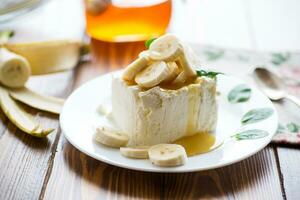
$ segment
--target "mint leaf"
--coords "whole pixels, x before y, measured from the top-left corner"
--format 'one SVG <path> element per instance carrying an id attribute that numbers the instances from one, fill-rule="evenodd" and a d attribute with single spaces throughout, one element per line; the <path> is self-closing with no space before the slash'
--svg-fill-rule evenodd
<path id="1" fill-rule="evenodd" d="M 152 38 L 148 39 L 146 42 L 145 40 L 145 45 L 148 50 L 150 46 L 153 41 L 157 39 L 158 38 Z"/>
<path id="2" fill-rule="evenodd" d="M 289 60 L 290 56 L 290 54 L 288 53 L 273 53 L 272 55 L 271 62 L 275 65 L 280 65 L 285 62 Z"/>
<path id="3" fill-rule="evenodd" d="M 244 115 L 241 120 L 241 123 L 245 125 L 245 124 L 249 124 L 261 121 L 268 118 L 269 117 L 274 113 L 274 110 L 270 108 L 261 108 L 257 109 L 253 109 L 249 111 L 245 114 Z"/>
<path id="4" fill-rule="evenodd" d="M 211 78 L 214 78 L 212 79 L 216 78 L 217 75 L 222 74 L 224 73 L 211 71 L 200 70 L 196 70 L 197 76 L 201 77 L 204 76 Z"/>
<path id="5" fill-rule="evenodd" d="M 248 130 L 240 132 L 230 137 L 233 137 L 237 139 L 238 140 L 242 140 L 257 139 L 265 137 L 269 135 L 270 134 L 266 131 L 258 129 L 251 129 L 253 130 Z"/>
<path id="6" fill-rule="evenodd" d="M 249 100 L 251 96 L 251 88 L 244 84 L 240 84 L 233 88 L 229 93 L 227 98 L 230 103 L 236 103 L 245 102 Z"/>
<path id="7" fill-rule="evenodd" d="M 287 127 L 289 131 L 295 133 L 299 132 L 300 126 L 292 122 L 288 124 L 287 123 Z"/>
<path id="8" fill-rule="evenodd" d="M 211 61 L 216 60 L 222 57 L 224 54 L 225 53 L 224 50 L 220 49 L 209 49 L 211 50 L 206 50 L 203 52 L 206 56 L 208 61 Z"/>

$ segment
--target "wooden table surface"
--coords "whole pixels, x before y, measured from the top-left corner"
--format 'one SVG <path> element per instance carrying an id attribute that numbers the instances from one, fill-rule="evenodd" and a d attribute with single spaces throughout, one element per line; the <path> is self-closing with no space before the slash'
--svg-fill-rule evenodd
<path id="1" fill-rule="evenodd" d="M 67 141 L 61 132 L 57 116 L 40 112 L 32 111 L 38 120 L 48 126 L 55 127 L 56 131 L 44 139 L 33 138 L 19 130 L 0 111 L 0 199 L 112 199 L 199 199 L 203 198 L 228 199 L 300 199 L 299 181 L 300 167 L 300 152 L 298 148 L 281 147 L 270 145 L 255 155 L 238 163 L 218 169 L 192 173 L 170 174 L 149 173 L 134 171 L 112 166 L 96 160 L 80 152 Z M 29 82 L 29 86 L 42 93 L 66 98 L 71 92 L 85 82 L 104 73 L 121 68 L 130 62 L 144 47 L 143 43 L 126 43 L 120 44 L 106 43 L 93 41 L 93 50 L 98 54 L 92 62 L 79 64 L 74 70 L 54 75 L 41 77 L 34 77 Z"/>

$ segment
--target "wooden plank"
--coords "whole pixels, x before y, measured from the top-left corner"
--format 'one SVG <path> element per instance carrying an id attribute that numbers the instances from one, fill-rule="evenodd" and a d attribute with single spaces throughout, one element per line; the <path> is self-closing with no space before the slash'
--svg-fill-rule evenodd
<path id="1" fill-rule="evenodd" d="M 281 194 L 280 183 L 277 174 L 277 170 L 272 148 L 267 148 L 255 156 L 236 164 L 220 169 L 194 173 L 172 174 L 144 173 L 123 169 L 106 164 L 89 157 L 80 152 L 63 139 L 56 155 L 54 166 L 45 194 L 44 199 L 123 199 L 155 199 L 159 198 L 166 199 L 194 199 L 209 198 L 232 199 L 283 199 Z"/>
<path id="2" fill-rule="evenodd" d="M 51 172 L 51 167 L 57 146 L 60 134 L 58 120 L 58 116 L 33 111 L 29 109 L 43 125 L 55 128 L 56 131 L 44 139 L 38 139 L 28 135 L 16 129 L 16 127 L 9 122 L 2 112 L 0 112 L 1 121 L 0 126 L 0 199 L 38 199 L 44 183 Z M 1 24 L 1 29 L 5 29 L 9 28 L 15 31 L 15 35 L 12 40 L 15 42 L 19 41 L 24 42 L 55 39 L 81 39 L 84 25 L 83 20 L 85 19 L 77 13 L 83 11 L 79 3 L 78 5 L 79 0 L 75 4 L 73 0 L 63 0 L 61 1 L 50 1 L 41 8 L 32 13 L 21 17 L 6 24 Z M 35 77 L 30 80 L 28 85 L 36 91 L 46 94 L 56 96 L 63 97 L 67 96 L 73 83 L 73 72 L 68 72 L 55 75 Z M 72 11 L 65 15 L 68 9 Z"/>
<path id="3" fill-rule="evenodd" d="M 299 177 L 300 172 L 299 163 L 300 154 L 299 147 L 298 148 L 288 147 L 278 147 L 277 149 L 278 153 L 280 168 L 283 184 L 285 191 L 286 199 L 299 199 L 300 195 L 299 186 L 300 182 Z"/>
<path id="4" fill-rule="evenodd" d="M 54 165 L 50 179 L 45 194 L 44 199 L 68 199 L 72 200 L 79 199 L 115 199 L 118 197 L 134 196 L 138 198 L 159 198 L 160 191 L 162 181 L 159 174 L 154 174 L 130 171 L 108 165 L 91 158 L 80 152 L 62 138 L 59 148 L 54 161 Z"/>
<path id="5" fill-rule="evenodd" d="M 122 198 L 126 199 L 157 198 L 165 199 L 212 198 L 250 199 L 282 199 L 281 191 L 274 153 L 272 148 L 267 148 L 256 155 L 242 162 L 220 169 L 194 173 L 174 174 L 161 174 L 137 172 L 116 167 L 94 160 L 75 149 L 62 135 L 54 160 L 52 172 L 46 185 L 44 185 L 45 191 L 40 195 L 45 199 L 91 199 Z M 101 44 L 96 47 L 100 50 L 98 61 L 102 64 L 97 64 L 87 65 L 78 69 L 75 87 L 101 72 L 100 69 L 111 70 L 117 68 L 113 65 L 125 66 L 132 59 L 136 57 L 137 53 L 143 48 L 142 43 L 136 47 L 129 47 L 133 44 Z M 130 55 L 127 49 L 132 49 Z M 109 59 L 119 59 L 112 61 Z"/>
<path id="6" fill-rule="evenodd" d="M 59 136 L 59 124 L 56 115 L 49 114 L 31 109 L 28 110 L 36 116 L 34 117 L 47 127 L 52 127 L 57 130 L 46 138 L 42 139 L 35 138 L 19 130 L 5 118 L 2 122 L 6 125 L 0 127 L 0 131 L 2 135 L 0 139 L 0 199 L 38 199 L 45 177 L 47 173 L 48 167 L 55 152 Z M 72 72 L 63 73 L 63 74 L 34 78 L 29 81 L 29 86 L 39 92 L 62 97 L 66 96 L 70 90 L 69 86 L 72 85 Z M 0 116 L 3 116 L 2 111 Z"/>
<path id="7" fill-rule="evenodd" d="M 280 169 L 280 173 L 282 181 L 283 186 L 285 189 L 285 194 L 287 199 L 299 199 L 300 195 L 299 187 L 300 181 L 298 177 L 300 173 L 299 163 L 300 153 L 299 146 L 292 146 L 286 145 L 286 147 L 282 147 L 278 146 L 277 149 L 277 158 L 279 163 Z M 277 108 L 279 111 L 284 110 L 285 116 L 281 116 L 285 122 L 281 125 L 286 125 L 286 123 L 294 122 L 298 124 L 300 123 L 299 108 L 291 102 L 287 101 L 284 101 L 280 103 L 276 103 Z M 296 134 L 298 133 L 293 133 Z"/>
<path id="8" fill-rule="evenodd" d="M 182 174 L 166 174 L 164 184 L 164 197 L 167 199 L 197 199 L 206 198 L 210 199 L 214 198 L 221 199 L 282 199 L 279 180 L 277 174 L 277 170 L 273 150 L 272 148 L 268 147 L 257 154 L 241 162 L 215 170 L 211 170 L 202 172 Z"/>

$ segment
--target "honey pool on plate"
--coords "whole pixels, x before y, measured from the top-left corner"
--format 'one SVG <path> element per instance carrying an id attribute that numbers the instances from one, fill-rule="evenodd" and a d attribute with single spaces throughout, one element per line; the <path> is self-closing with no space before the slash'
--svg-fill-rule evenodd
<path id="1" fill-rule="evenodd" d="M 103 41 L 115 42 L 132 41 L 139 41 L 148 39 L 149 37 L 158 36 L 164 34 L 169 23 L 170 18 L 171 14 L 171 0 L 113 0 L 103 11 L 98 14 L 93 14 L 86 11 L 86 21 L 87 31 L 90 36 L 96 39 Z"/>
<path id="2" fill-rule="evenodd" d="M 223 141 L 222 139 L 215 136 L 214 134 L 210 133 L 197 133 L 197 134 L 179 139 L 174 142 L 176 144 L 182 145 L 185 149 L 188 156 L 191 156 L 208 152 L 213 150 L 222 145 Z"/>

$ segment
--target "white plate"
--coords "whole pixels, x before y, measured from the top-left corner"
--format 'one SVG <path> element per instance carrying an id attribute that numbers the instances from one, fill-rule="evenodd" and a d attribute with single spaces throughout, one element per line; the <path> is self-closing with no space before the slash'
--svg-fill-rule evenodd
<path id="1" fill-rule="evenodd" d="M 234 78 L 222 75 L 218 76 L 218 84 L 217 88 L 220 93 L 218 97 L 219 110 L 216 134 L 219 137 L 226 137 L 224 144 L 212 151 L 207 153 L 189 157 L 187 162 L 184 166 L 166 168 L 152 165 L 149 160 L 142 160 L 130 159 L 122 156 L 118 149 L 106 147 L 93 141 L 93 131 L 96 124 L 108 123 L 103 116 L 99 115 L 97 111 L 98 106 L 102 104 L 110 104 L 111 86 L 112 78 L 110 73 L 90 81 L 74 91 L 66 101 L 60 116 L 60 124 L 64 134 L 70 143 L 86 154 L 98 160 L 117 166 L 135 170 L 157 172 L 187 172 L 205 170 L 225 166 L 242 160 L 256 153 L 267 145 L 271 140 L 277 128 L 278 118 L 276 111 L 271 101 L 255 88 L 252 88 L 252 95 L 249 101 L 243 103 L 233 104 L 229 103 L 227 99 L 227 95 L 230 90 L 238 84 L 243 82 Z M 263 138 L 250 140 L 243 140 L 239 141 L 228 138 L 242 128 L 241 127 L 240 120 L 245 113 L 253 108 L 269 107 L 273 109 L 274 113 L 268 118 L 259 122 L 247 125 L 243 128 L 250 129 L 259 129 L 267 131 L 269 135 Z"/>

